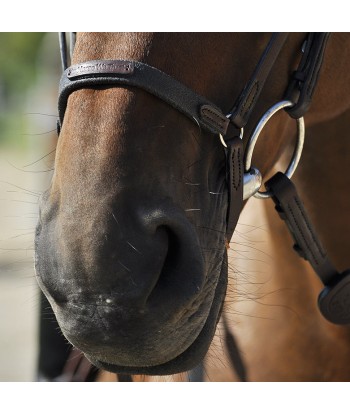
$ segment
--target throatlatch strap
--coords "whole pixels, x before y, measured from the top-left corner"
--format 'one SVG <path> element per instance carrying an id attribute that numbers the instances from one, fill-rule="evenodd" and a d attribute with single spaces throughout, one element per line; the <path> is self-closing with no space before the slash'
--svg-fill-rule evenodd
<path id="1" fill-rule="evenodd" d="M 332 264 L 316 234 L 306 212 L 302 202 L 293 183 L 285 174 L 279 172 L 266 183 L 266 188 L 273 193 L 272 197 L 275 203 L 275 208 L 279 215 L 286 223 L 294 239 L 295 243 L 294 248 L 304 259 L 308 260 L 322 281 L 325 285 L 329 284 L 338 273 L 338 272 Z"/>

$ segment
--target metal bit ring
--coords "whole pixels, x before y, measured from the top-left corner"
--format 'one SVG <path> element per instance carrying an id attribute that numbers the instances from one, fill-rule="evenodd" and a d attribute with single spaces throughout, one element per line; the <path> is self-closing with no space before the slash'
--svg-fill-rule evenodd
<path id="1" fill-rule="evenodd" d="M 251 168 L 251 162 L 254 149 L 258 138 L 262 130 L 271 117 L 282 108 L 290 107 L 294 105 L 291 101 L 281 101 L 274 105 L 264 114 L 259 122 L 250 138 L 246 149 L 244 162 L 245 166 L 245 172 L 249 172 Z M 297 167 L 301 156 L 304 142 L 305 132 L 304 120 L 302 116 L 301 118 L 296 119 L 297 123 L 298 133 L 297 142 L 290 162 L 287 169 L 284 174 L 289 178 L 291 178 Z M 272 193 L 267 191 L 259 191 L 253 195 L 254 197 L 261 198 L 268 198 L 272 196 Z"/>

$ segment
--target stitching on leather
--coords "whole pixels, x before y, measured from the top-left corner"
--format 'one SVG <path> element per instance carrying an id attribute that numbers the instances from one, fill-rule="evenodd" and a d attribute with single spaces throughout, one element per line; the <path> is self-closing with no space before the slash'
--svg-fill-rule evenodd
<path id="1" fill-rule="evenodd" d="M 236 147 L 233 151 L 231 159 L 231 163 L 234 164 L 234 161 L 237 161 L 238 165 L 238 174 L 239 174 L 237 186 L 236 183 L 235 168 L 232 168 L 232 185 L 236 191 L 237 190 L 240 188 L 242 179 L 242 175 L 241 156 L 241 150 L 240 148 L 236 149 Z M 236 150 L 237 152 L 237 159 L 236 156 Z"/>
<path id="2" fill-rule="evenodd" d="M 302 230 L 298 224 L 297 219 L 296 221 L 295 216 L 292 209 L 291 208 L 289 204 L 287 206 L 290 213 L 296 225 L 303 240 L 313 258 L 313 259 L 317 266 L 318 264 L 318 263 L 317 259 L 312 251 L 313 250 L 310 250 L 306 241 L 304 234 Z"/>
<path id="3" fill-rule="evenodd" d="M 318 266 L 319 264 L 318 258 L 315 255 L 312 249 L 310 249 L 309 244 L 308 244 L 302 229 L 299 225 L 298 222 L 295 217 L 293 210 L 290 205 L 291 204 L 287 204 L 287 207 L 294 221 L 305 244 L 308 249 L 309 253 L 311 254 L 316 265 Z M 297 198 L 294 197 L 293 201 L 295 202 L 298 209 L 301 214 L 302 215 L 307 227 L 311 234 L 313 240 L 318 250 L 321 257 L 323 258 L 324 254 L 320 248 L 320 247 L 317 240 L 316 240 L 303 211 L 302 212 L 301 206 Z"/>
<path id="4" fill-rule="evenodd" d="M 243 176 L 242 171 L 241 154 L 241 148 L 238 148 L 237 163 L 238 161 L 239 171 L 239 180 L 237 188 L 239 188 L 241 185 L 242 178 Z"/>
<path id="5" fill-rule="evenodd" d="M 311 228 L 307 218 L 304 212 L 298 199 L 296 198 L 294 198 L 294 200 L 299 210 L 299 211 L 303 217 L 304 221 L 305 222 L 307 227 L 318 250 L 321 257 L 325 257 L 325 253 L 322 248 L 317 239 L 315 238 L 313 230 Z"/>
<path id="6" fill-rule="evenodd" d="M 254 102 L 259 90 L 259 82 L 260 81 L 256 80 L 252 87 L 250 92 L 245 101 L 239 113 L 240 115 L 241 116 L 244 111 L 245 115 L 251 108 Z M 249 100 L 250 98 L 250 103 L 248 107 L 246 108 L 245 108 Z M 253 92 L 254 90 L 254 94 L 252 98 L 251 99 L 251 95 Z"/>
<path id="7" fill-rule="evenodd" d="M 235 148 L 232 153 L 231 160 L 232 176 L 232 180 L 231 185 L 232 183 L 233 188 L 237 190 L 237 187 L 235 185 L 235 173 L 234 162 L 236 150 Z"/>
<path id="8" fill-rule="evenodd" d="M 202 108 L 201 111 L 203 116 L 205 117 L 217 127 L 219 127 L 221 131 L 224 131 L 224 122 L 226 123 L 226 119 L 224 120 L 221 117 L 220 119 L 220 115 L 211 110 L 209 109 L 211 108 Z"/>

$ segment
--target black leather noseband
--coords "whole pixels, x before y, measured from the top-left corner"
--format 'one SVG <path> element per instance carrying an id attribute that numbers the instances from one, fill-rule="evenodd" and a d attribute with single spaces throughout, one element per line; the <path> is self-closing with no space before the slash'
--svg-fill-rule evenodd
<path id="1" fill-rule="evenodd" d="M 141 62 L 122 60 L 95 60 L 72 66 L 66 69 L 62 76 L 60 84 L 60 91 L 58 104 L 60 121 L 62 124 L 69 95 L 76 90 L 84 88 L 95 88 L 101 86 L 115 87 L 123 85 L 141 88 L 159 98 L 198 123 L 203 128 L 212 133 L 221 134 L 225 135 L 228 127 L 229 121 L 219 108 L 178 81 L 161 71 L 151 66 Z"/>

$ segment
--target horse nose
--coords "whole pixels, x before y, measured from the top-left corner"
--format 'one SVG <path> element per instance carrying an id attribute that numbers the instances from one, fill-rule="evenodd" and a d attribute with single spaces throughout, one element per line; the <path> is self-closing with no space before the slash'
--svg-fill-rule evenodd
<path id="1" fill-rule="evenodd" d="M 196 338 L 204 324 L 209 310 L 202 311 L 202 303 L 211 303 L 213 294 L 209 290 L 210 286 L 207 282 L 204 264 L 195 229 L 182 210 L 170 202 L 158 203 L 156 207 L 132 204 L 133 210 L 128 204 L 124 210 L 115 206 L 97 214 L 90 224 L 83 229 L 64 217 L 52 214 L 42 217 L 36 238 L 37 261 L 36 266 L 39 283 L 51 304 L 63 333 L 73 345 L 103 361 L 107 360 L 128 366 L 141 365 L 161 363 L 185 350 L 194 341 L 190 335 L 183 336 L 179 345 L 176 341 L 177 328 L 182 327 L 184 320 L 189 324 L 191 334 Z M 164 351 L 159 350 L 159 343 L 166 344 Z M 65 210 L 55 209 L 62 214 Z"/>
<path id="2" fill-rule="evenodd" d="M 114 304 L 143 311 L 145 307 L 168 303 L 166 309 L 170 313 L 188 304 L 203 287 L 205 274 L 203 261 L 195 228 L 189 221 L 183 211 L 169 202 L 156 204 L 156 207 L 132 201 L 123 208 L 114 207 L 97 213 L 86 228 L 82 230 L 81 226 L 62 216 L 52 220 L 52 213 L 48 224 L 42 217 L 36 241 L 38 255 L 37 270 L 40 285 L 52 301 L 62 306 L 74 296 L 79 295 L 82 302 L 88 303 L 99 295 L 112 299 Z M 56 232 L 55 243 L 51 235 Z M 39 254 L 45 250 L 44 256 Z"/>

